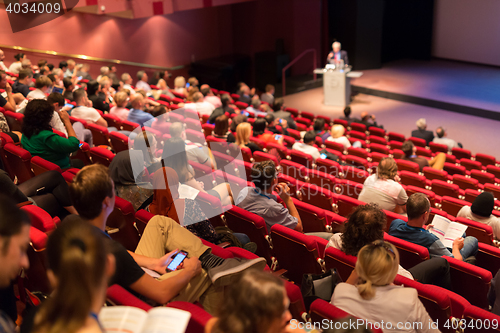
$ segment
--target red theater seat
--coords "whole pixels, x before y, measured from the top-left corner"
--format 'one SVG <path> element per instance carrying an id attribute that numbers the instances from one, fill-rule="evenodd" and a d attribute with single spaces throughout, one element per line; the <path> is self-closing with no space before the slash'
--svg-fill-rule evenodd
<path id="1" fill-rule="evenodd" d="M 31 165 L 30 161 L 32 156 L 28 151 L 14 144 L 9 143 L 4 146 L 4 154 L 10 169 L 15 175 L 18 183 L 22 183 L 30 179 L 34 176 L 33 172 L 31 169 Z"/>

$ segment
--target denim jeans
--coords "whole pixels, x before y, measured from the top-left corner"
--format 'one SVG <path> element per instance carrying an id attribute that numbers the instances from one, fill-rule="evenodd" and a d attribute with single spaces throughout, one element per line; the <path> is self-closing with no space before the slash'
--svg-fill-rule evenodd
<path id="1" fill-rule="evenodd" d="M 469 236 L 468 236 L 464 238 L 464 245 L 460 252 L 464 260 L 469 257 L 472 256 L 476 256 L 476 255 L 478 251 L 478 241 L 475 237 Z"/>
<path id="2" fill-rule="evenodd" d="M 244 245 L 250 242 L 250 239 L 246 234 L 242 233 L 233 233 L 234 236 L 240 241 L 242 245 Z"/>

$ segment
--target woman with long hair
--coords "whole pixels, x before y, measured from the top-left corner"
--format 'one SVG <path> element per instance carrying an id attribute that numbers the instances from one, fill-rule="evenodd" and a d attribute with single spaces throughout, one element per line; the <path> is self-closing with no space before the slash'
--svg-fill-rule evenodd
<path id="1" fill-rule="evenodd" d="M 25 115 L 22 128 L 22 136 L 21 143 L 24 149 L 28 150 L 33 156 L 39 156 L 46 160 L 56 164 L 62 169 L 72 167 L 83 167 L 83 162 L 78 160 L 70 160 L 70 153 L 77 151 L 80 143 L 70 121 L 67 112 L 63 110 L 59 111 L 59 115 L 68 133 L 68 138 L 64 138 L 53 132 L 50 123 L 54 112 L 51 104 L 45 100 L 35 99 L 27 103 L 24 115 Z"/>
<path id="2" fill-rule="evenodd" d="M 229 205 L 234 203 L 231 189 L 228 183 L 223 183 L 216 186 L 213 189 L 206 191 L 202 182 L 196 181 L 193 167 L 188 162 L 185 145 L 185 142 L 180 138 L 172 138 L 165 141 L 162 159 L 163 167 L 169 167 L 176 171 L 179 179 L 180 183 L 188 186 L 188 188 L 181 188 L 181 196 L 190 197 L 200 192 L 200 191 L 211 195 L 219 199 L 223 205 Z M 193 189 L 199 192 L 193 192 L 192 189 Z M 192 191 L 188 191 L 190 187 Z M 182 189 L 186 189 L 186 191 L 182 191 Z"/>
<path id="3" fill-rule="evenodd" d="M 77 217 L 69 221 L 65 221 L 58 226 L 50 236 L 47 244 L 48 272 L 49 279 L 55 290 L 50 296 L 40 307 L 34 319 L 33 332 L 38 333 L 51 333 L 102 332 L 97 315 L 104 303 L 108 281 L 114 272 L 115 266 L 115 261 L 106 244 L 106 239 L 101 231 Z"/>
<path id="4" fill-rule="evenodd" d="M 252 127 L 250 123 L 246 122 L 241 122 L 236 128 L 236 143 L 240 148 L 247 147 L 251 150 L 252 154 L 253 153 L 257 151 L 263 151 L 258 145 L 253 142 L 251 142 L 249 138 L 250 138 L 252 131 Z"/>
<path id="5" fill-rule="evenodd" d="M 226 294 L 225 301 L 219 311 L 217 316 L 209 320 L 205 328 L 205 333 L 248 333 L 252 332 L 267 333 L 284 333 L 290 331 L 289 321 L 293 318 L 289 310 L 289 300 L 286 293 L 283 281 L 279 278 L 267 272 L 251 270 L 242 275 L 238 282 L 230 285 Z"/>
<path id="6" fill-rule="evenodd" d="M 394 285 L 393 282 L 399 268 L 399 254 L 396 248 L 390 243 L 378 240 L 370 244 L 364 246 L 359 252 L 354 272 L 346 283 L 341 283 L 337 285 L 332 296 L 331 303 L 336 306 L 354 316 L 379 325 L 384 322 L 383 332 L 441 332 L 437 329 L 432 329 L 432 320 L 418 297 L 417 290 Z"/>
<path id="7" fill-rule="evenodd" d="M 224 115 L 220 115 L 222 116 L 217 117 L 215 121 L 215 126 L 214 130 L 213 135 L 216 138 L 223 139 L 230 143 L 231 143 L 235 142 L 235 138 L 233 134 L 229 132 L 229 120 L 228 116 Z"/>

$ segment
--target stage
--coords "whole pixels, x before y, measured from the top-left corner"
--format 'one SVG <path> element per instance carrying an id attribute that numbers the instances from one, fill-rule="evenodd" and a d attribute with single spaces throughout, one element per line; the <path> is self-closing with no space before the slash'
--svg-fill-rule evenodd
<path id="1" fill-rule="evenodd" d="M 500 120 L 500 68 L 442 60 L 421 61 L 409 60 L 386 63 L 381 69 L 365 70 L 362 77 L 351 81 L 353 90 L 358 92 L 420 105 L 493 119 Z"/>
<path id="2" fill-rule="evenodd" d="M 376 115 L 376 119 L 388 131 L 400 132 L 407 137 L 411 136 L 411 131 L 416 129 L 415 121 L 421 117 L 426 118 L 429 130 L 435 131 L 437 127 L 442 126 L 446 128 L 449 137 L 461 143 L 474 154 L 478 152 L 489 154 L 500 160 L 500 147 L 497 143 L 498 133 L 500 126 L 500 89 L 500 69 L 437 60 L 429 62 L 408 61 L 392 63 L 382 69 L 365 71 L 364 76 L 352 81 L 356 86 L 366 90 L 371 94 L 361 93 L 356 95 L 350 105 L 354 116 L 358 117 L 364 111 Z M 323 87 L 285 96 L 285 105 L 301 110 L 336 118 L 343 115 L 341 107 L 324 106 L 323 101 Z"/>

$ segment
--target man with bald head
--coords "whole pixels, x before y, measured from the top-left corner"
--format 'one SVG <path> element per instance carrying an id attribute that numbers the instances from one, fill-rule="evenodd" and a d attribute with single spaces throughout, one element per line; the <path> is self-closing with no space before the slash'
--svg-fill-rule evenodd
<path id="1" fill-rule="evenodd" d="M 125 89 L 129 90 L 131 95 L 135 94 L 136 93 L 134 89 L 132 87 L 133 80 L 129 73 L 123 73 L 121 77 L 121 81 L 123 82 L 123 89 Z"/>
<path id="2" fill-rule="evenodd" d="M 137 93 L 133 95 L 133 96 L 131 104 L 132 104 L 132 109 L 130 109 L 127 120 L 138 124 L 142 127 L 143 127 L 145 123 L 154 118 L 150 113 L 143 111 L 144 103 L 144 98 L 141 93 Z"/>
<path id="3" fill-rule="evenodd" d="M 201 115 L 206 115 L 210 116 L 212 112 L 213 112 L 215 108 L 214 105 L 208 102 L 204 101 L 204 97 L 202 93 L 198 92 L 193 95 L 193 103 L 185 103 L 184 108 L 196 111 L 197 112 Z"/>
<path id="4" fill-rule="evenodd" d="M 378 125 L 376 121 L 375 120 L 375 115 L 371 115 L 367 112 L 362 112 L 361 115 L 361 120 L 354 121 L 365 125 L 367 129 L 370 127 L 376 127 L 384 129 L 382 125 Z"/>
<path id="5" fill-rule="evenodd" d="M 342 50 L 341 49 L 341 43 L 335 41 L 332 45 L 332 52 L 329 53 L 327 59 L 327 63 L 329 64 L 333 64 L 338 61 L 343 60 L 345 66 L 349 65 L 348 56 L 346 51 Z"/>

